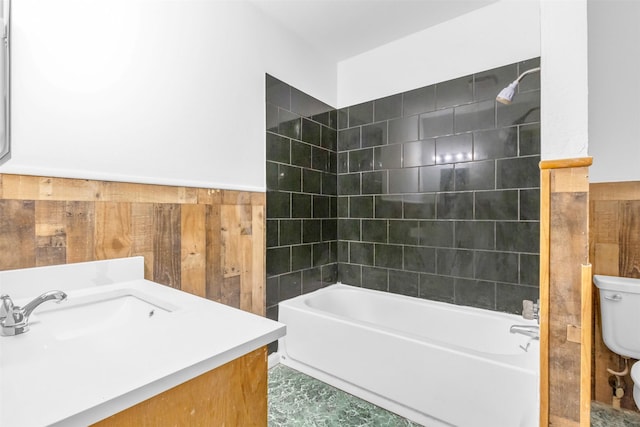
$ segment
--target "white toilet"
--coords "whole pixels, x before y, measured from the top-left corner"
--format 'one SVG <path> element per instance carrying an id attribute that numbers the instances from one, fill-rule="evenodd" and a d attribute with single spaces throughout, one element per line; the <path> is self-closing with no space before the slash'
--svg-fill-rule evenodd
<path id="1" fill-rule="evenodd" d="M 636 279 L 608 276 L 594 275 L 594 282 L 600 291 L 600 300 L 603 340 L 607 347 L 616 354 L 635 359 L 640 359 L 640 334 L 638 330 L 640 323 L 640 279 Z M 640 408 L 640 363 L 635 363 L 631 369 L 631 377 L 634 383 L 633 396 L 636 406 Z"/>

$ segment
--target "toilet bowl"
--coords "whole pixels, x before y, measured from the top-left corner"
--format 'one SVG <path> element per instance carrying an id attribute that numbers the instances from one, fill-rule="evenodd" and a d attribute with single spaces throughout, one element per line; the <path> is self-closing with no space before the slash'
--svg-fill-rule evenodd
<path id="1" fill-rule="evenodd" d="M 625 278 L 610 276 L 594 275 L 594 282 L 600 291 L 600 304 L 602 324 L 602 332 L 604 343 L 611 351 L 622 356 L 635 359 L 640 359 L 640 336 L 637 332 L 636 325 L 640 324 L 640 279 Z M 631 369 L 631 377 L 634 383 L 633 396 L 636 406 L 640 409 L 640 363 L 636 362 Z"/>
<path id="2" fill-rule="evenodd" d="M 640 362 L 635 362 L 631 369 L 631 377 L 634 384 L 633 393 L 633 397 L 637 407 L 640 408 Z"/>

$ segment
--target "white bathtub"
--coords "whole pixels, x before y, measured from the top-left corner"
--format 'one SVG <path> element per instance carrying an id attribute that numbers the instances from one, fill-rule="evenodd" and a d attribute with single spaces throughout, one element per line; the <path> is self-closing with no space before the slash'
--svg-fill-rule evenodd
<path id="1" fill-rule="evenodd" d="M 287 335 L 278 343 L 282 363 L 425 426 L 496 427 L 538 426 L 539 343 L 521 335 L 509 334 L 509 327 L 514 324 L 535 324 L 518 316 L 408 297 L 338 284 L 279 303 L 279 321 L 287 324 Z M 528 352 L 522 348 L 529 342 Z"/>

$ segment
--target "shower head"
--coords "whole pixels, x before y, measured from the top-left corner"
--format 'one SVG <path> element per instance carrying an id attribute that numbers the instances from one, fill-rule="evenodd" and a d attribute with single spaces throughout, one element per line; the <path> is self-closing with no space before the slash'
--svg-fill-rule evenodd
<path id="1" fill-rule="evenodd" d="M 520 81 L 516 80 L 500 91 L 496 98 L 497 101 L 503 104 L 507 105 L 511 103 L 515 95 L 515 91 Z"/>
<path id="2" fill-rule="evenodd" d="M 538 72 L 542 69 L 539 67 L 524 71 L 519 77 L 505 88 L 500 91 L 495 100 L 506 105 L 510 104 L 515 96 L 515 91 L 518 85 L 523 78 L 527 75 L 534 72 Z"/>

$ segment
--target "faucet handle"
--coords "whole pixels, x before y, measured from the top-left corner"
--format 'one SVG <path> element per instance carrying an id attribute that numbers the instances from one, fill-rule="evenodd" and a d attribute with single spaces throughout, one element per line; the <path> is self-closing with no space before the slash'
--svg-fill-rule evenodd
<path id="1" fill-rule="evenodd" d="M 523 304 L 522 317 L 528 320 L 537 320 L 539 324 L 539 299 L 535 302 L 530 300 L 523 300 Z"/>
<path id="2" fill-rule="evenodd" d="M 529 300 L 523 300 L 522 303 L 523 303 L 523 307 L 522 314 L 523 318 L 529 320 L 533 320 L 534 318 L 534 305 L 533 301 Z"/>
<path id="3" fill-rule="evenodd" d="M 2 294 L 4 295 L 0 295 L 0 320 L 4 319 L 13 312 L 14 306 L 13 302 L 12 300 L 8 294 Z"/>

